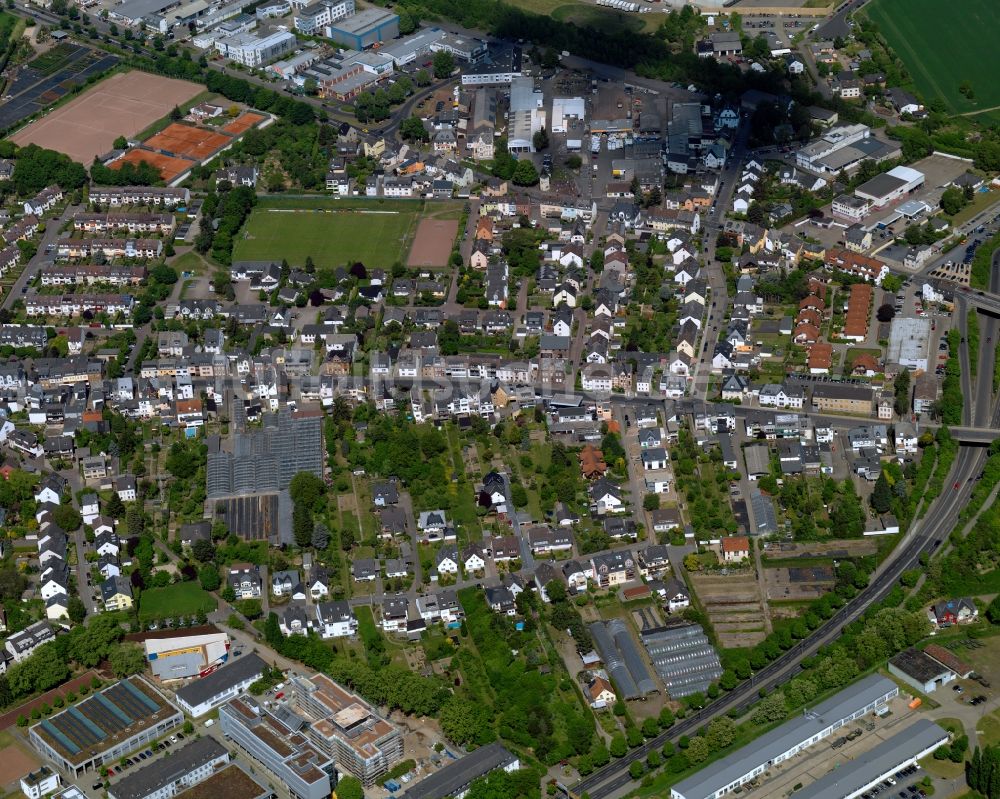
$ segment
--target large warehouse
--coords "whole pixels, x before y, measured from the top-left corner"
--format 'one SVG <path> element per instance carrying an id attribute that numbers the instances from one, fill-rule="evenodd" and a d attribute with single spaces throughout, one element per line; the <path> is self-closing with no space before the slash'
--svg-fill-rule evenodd
<path id="1" fill-rule="evenodd" d="M 914 191 L 924 184 L 925 178 L 924 174 L 914 169 L 904 166 L 897 166 L 885 173 L 876 176 L 860 186 L 855 191 L 855 195 L 863 200 L 868 200 L 874 208 L 882 208 Z"/>
<path id="2" fill-rule="evenodd" d="M 839 768 L 835 766 L 828 774 L 795 794 L 796 799 L 854 799 L 903 768 L 913 764 L 949 741 L 949 733 L 929 719 L 920 719 L 902 732 L 882 742 L 868 751 Z"/>
<path id="3" fill-rule="evenodd" d="M 327 28 L 327 35 L 336 42 L 344 46 L 361 51 L 381 42 L 392 40 L 399 35 L 399 16 L 382 8 L 367 8 L 353 15 L 335 22 Z"/>
<path id="4" fill-rule="evenodd" d="M 931 319 L 925 318 L 896 316 L 891 323 L 887 359 L 888 363 L 897 363 L 902 367 L 912 370 L 928 371 L 931 329 Z"/>
<path id="5" fill-rule="evenodd" d="M 183 722 L 183 714 L 161 696 L 149 683 L 138 677 L 131 677 L 114 684 L 30 728 L 29 739 L 32 745 L 60 768 L 77 777 L 84 772 L 99 769 L 101 765 L 115 762 L 135 749 L 156 739 Z"/>
<path id="6" fill-rule="evenodd" d="M 208 625 L 203 629 L 192 629 L 181 635 L 174 631 L 166 631 L 146 634 L 143 644 L 148 662 L 153 674 L 162 680 L 181 679 L 208 675 L 224 662 L 228 656 L 230 641 L 228 634 Z"/>
<path id="7" fill-rule="evenodd" d="M 671 799 L 718 799 L 762 774 L 773 766 L 786 760 L 815 743 L 830 736 L 833 732 L 851 721 L 872 712 L 899 694 L 899 689 L 893 681 L 878 675 L 870 675 L 795 718 L 774 729 L 728 756 L 675 785 L 671 790 Z"/>

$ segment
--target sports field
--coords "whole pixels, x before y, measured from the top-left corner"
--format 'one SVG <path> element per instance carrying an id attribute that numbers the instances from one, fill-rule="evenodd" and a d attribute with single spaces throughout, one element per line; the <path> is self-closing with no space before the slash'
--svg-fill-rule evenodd
<path id="1" fill-rule="evenodd" d="M 1000 50 L 996 46 L 997 0 L 964 0 L 956 6 L 941 3 L 937 0 L 873 0 L 863 11 L 878 26 L 886 40 L 905 65 L 924 101 L 942 97 L 953 112 L 962 114 L 1000 109 L 1000 82 L 995 77 L 1000 74 Z M 958 91 L 963 81 L 970 81 L 975 96 L 970 100 Z"/>
<path id="2" fill-rule="evenodd" d="M 317 265 L 335 267 L 359 261 L 370 267 L 391 267 L 396 261 L 405 263 L 418 221 L 424 213 L 424 203 L 417 201 L 386 202 L 357 200 L 330 200 L 319 198 L 315 200 L 271 201 L 256 207 L 235 244 L 233 258 L 237 260 L 286 259 L 292 266 L 301 266 L 310 255 Z M 434 203 L 427 206 L 435 214 L 453 210 L 450 203 Z"/>

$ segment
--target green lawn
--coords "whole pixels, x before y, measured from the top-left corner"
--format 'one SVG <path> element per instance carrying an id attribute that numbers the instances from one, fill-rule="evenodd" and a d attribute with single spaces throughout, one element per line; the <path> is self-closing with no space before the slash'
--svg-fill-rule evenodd
<path id="1" fill-rule="evenodd" d="M 278 208 L 272 203 L 255 208 L 243 231 L 238 234 L 234 249 L 233 260 L 286 259 L 293 266 L 301 266 L 310 255 L 318 265 L 336 267 L 359 261 L 370 267 L 388 268 L 398 261 L 405 262 L 422 208 L 422 203 L 380 203 L 376 201 L 335 205 L 318 199 L 309 203 L 310 207 L 292 207 L 302 203 L 291 203 Z"/>
<path id="2" fill-rule="evenodd" d="M 898 57 L 903 61 L 917 89 L 926 102 L 941 96 L 955 113 L 986 110 L 1000 104 L 1000 83 L 993 79 L 1000 73 L 1000 52 L 995 45 L 996 0 L 965 0 L 959 10 L 932 0 L 874 0 L 864 11 L 877 26 Z M 959 93 L 959 87 L 966 80 L 971 82 L 975 97 L 971 100 Z"/>
<path id="3" fill-rule="evenodd" d="M 182 616 L 192 616 L 201 611 L 208 613 L 216 609 L 217 603 L 214 597 L 203 589 L 195 582 L 185 582 L 164 587 L 147 589 L 141 593 L 139 617 L 143 621 Z"/>

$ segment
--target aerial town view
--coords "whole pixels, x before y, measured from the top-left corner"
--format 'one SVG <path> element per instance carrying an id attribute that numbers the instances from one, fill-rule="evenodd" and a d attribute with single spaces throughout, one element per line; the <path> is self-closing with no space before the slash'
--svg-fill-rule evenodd
<path id="1" fill-rule="evenodd" d="M 2 0 L 0 33 L 0 799 L 618 799 L 1000 799 L 1000 56 L 996 0 L 146 0 Z"/>

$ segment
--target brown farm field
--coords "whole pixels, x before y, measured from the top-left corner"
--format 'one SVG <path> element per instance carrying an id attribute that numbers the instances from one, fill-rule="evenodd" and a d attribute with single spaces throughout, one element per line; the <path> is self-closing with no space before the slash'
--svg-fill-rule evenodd
<path id="1" fill-rule="evenodd" d="M 89 164 L 95 156 L 108 152 L 119 135 L 132 137 L 169 112 L 175 105 L 179 105 L 200 93 L 204 89 L 195 83 L 167 78 L 136 71 L 112 76 L 56 110 L 30 124 L 10 138 L 18 145 L 34 144 L 64 153 L 80 163 Z"/>

